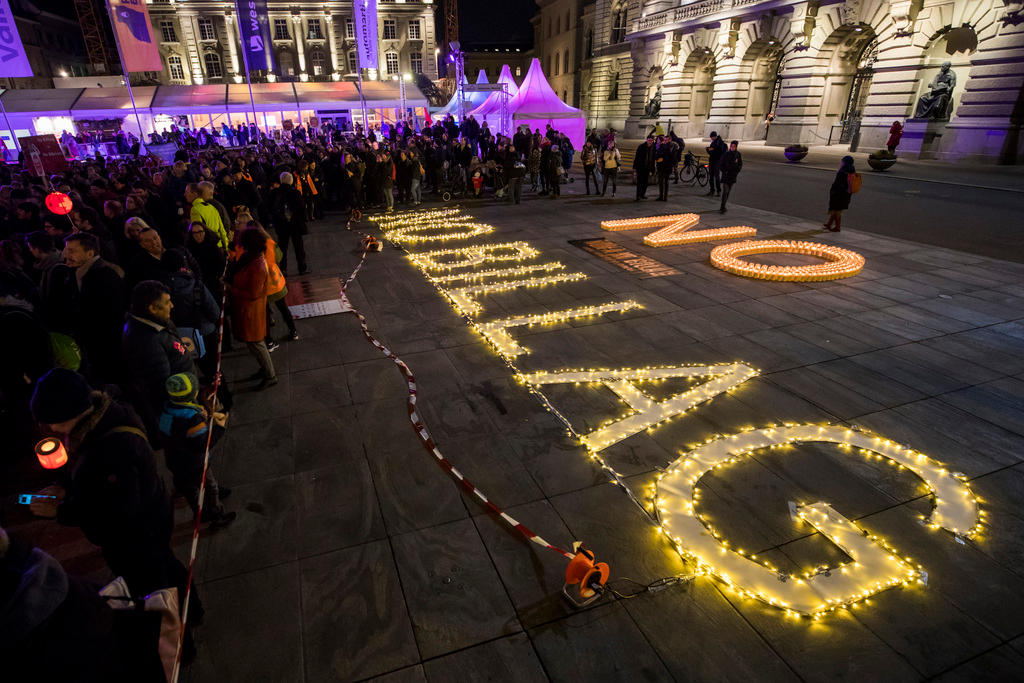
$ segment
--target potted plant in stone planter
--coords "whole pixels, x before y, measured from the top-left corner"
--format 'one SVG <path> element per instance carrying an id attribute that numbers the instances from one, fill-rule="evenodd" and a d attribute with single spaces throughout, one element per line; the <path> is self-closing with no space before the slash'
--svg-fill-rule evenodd
<path id="1" fill-rule="evenodd" d="M 886 149 L 882 149 L 872 153 L 868 157 L 868 163 L 871 168 L 877 171 L 884 171 L 890 168 L 896 163 L 897 159 L 896 155 Z"/>
<path id="2" fill-rule="evenodd" d="M 794 144 L 786 147 L 784 151 L 787 160 L 791 162 L 799 162 L 808 155 L 808 147 L 801 144 Z"/>

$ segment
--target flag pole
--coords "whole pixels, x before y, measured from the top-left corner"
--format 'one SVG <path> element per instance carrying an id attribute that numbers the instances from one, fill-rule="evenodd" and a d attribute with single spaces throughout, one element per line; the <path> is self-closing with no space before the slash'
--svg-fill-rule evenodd
<path id="1" fill-rule="evenodd" d="M 113 10 L 111 0 L 105 0 L 112 29 L 114 36 L 124 80 L 138 127 L 140 134 L 139 138 L 140 150 L 145 148 L 145 134 L 142 128 L 140 115 L 139 115 L 130 82 L 130 75 L 127 69 L 121 44 L 118 34 L 116 20 Z"/>
<path id="2" fill-rule="evenodd" d="M 241 24 L 241 15 L 238 11 L 237 3 L 235 9 L 239 22 L 238 27 L 238 31 L 247 86 L 254 118 L 258 129 L 258 118 L 253 95 L 247 51 Z M 266 117 L 264 120 L 265 124 L 264 128 L 266 129 Z M 264 131 L 269 137 L 269 131 Z M 257 148 L 260 142 L 257 140 Z M 230 124 L 230 114 L 229 116 L 229 126 Z M 264 47 L 265 52 L 267 47 Z"/>
<path id="3" fill-rule="evenodd" d="M 365 137 L 369 134 L 366 106 L 362 85 L 362 73 L 363 67 L 361 64 L 363 55 L 362 54 L 364 47 L 359 41 L 358 33 L 356 37 L 357 67 L 357 86 L 362 110 L 363 128 L 363 133 Z M 354 0 L 361 3 L 364 14 L 367 7 L 367 0 Z M 359 24 L 362 25 L 365 20 L 365 15 Z"/>
<path id="4" fill-rule="evenodd" d="M 14 144 L 16 152 L 20 155 L 21 149 L 17 139 L 17 136 L 9 120 L 3 101 L 2 95 L 0 95 L 0 112 L 2 112 L 6 125 L 11 135 L 12 141 Z M 10 90 L 5 90 L 5 93 Z"/>

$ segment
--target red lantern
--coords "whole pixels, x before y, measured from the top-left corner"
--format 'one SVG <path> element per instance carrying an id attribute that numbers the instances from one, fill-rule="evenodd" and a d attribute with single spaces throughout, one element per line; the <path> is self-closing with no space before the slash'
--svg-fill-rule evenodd
<path id="1" fill-rule="evenodd" d="M 61 467 L 67 463 L 68 459 L 67 453 L 63 444 L 60 440 L 52 437 L 41 440 L 36 446 L 35 451 L 38 459 L 42 467 L 46 469 L 56 469 Z"/>
<path id="2" fill-rule="evenodd" d="M 59 192 L 52 192 L 45 197 L 45 204 L 48 210 L 57 215 L 66 215 L 70 213 L 73 207 L 73 203 L 71 199 L 67 194 Z"/>

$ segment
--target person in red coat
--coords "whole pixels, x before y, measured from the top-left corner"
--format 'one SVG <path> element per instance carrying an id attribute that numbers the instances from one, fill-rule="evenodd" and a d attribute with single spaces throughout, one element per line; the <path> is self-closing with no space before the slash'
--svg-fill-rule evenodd
<path id="1" fill-rule="evenodd" d="M 891 126 L 889 131 L 890 135 L 887 142 L 887 148 L 890 153 L 894 153 L 901 139 L 903 131 L 903 125 L 898 121 L 894 121 Z"/>
<path id="2" fill-rule="evenodd" d="M 266 315 L 268 280 L 268 267 L 264 255 L 267 244 L 266 234 L 256 228 L 245 228 L 239 237 L 239 245 L 242 250 L 241 256 L 229 265 L 226 277 L 226 284 L 233 331 L 237 340 L 246 344 L 249 351 L 258 361 L 260 368 L 250 379 L 261 379 L 257 389 L 261 390 L 279 383 L 265 339 L 267 332 L 267 320 Z"/>

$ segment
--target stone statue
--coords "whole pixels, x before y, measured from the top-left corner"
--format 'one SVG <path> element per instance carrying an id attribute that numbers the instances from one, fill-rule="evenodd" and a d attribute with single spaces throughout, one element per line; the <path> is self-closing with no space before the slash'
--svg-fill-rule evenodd
<path id="1" fill-rule="evenodd" d="M 948 119 L 952 96 L 956 83 L 956 75 L 951 69 L 951 63 L 947 61 L 942 64 L 940 71 L 934 78 L 929 86 L 929 92 L 921 96 L 918 101 L 915 113 L 915 118 L 923 119 L 942 120 Z"/>
<path id="2" fill-rule="evenodd" d="M 647 104 L 645 108 L 645 117 L 654 118 L 658 116 L 660 112 L 662 93 L 662 87 L 659 82 L 655 94 Z"/>

